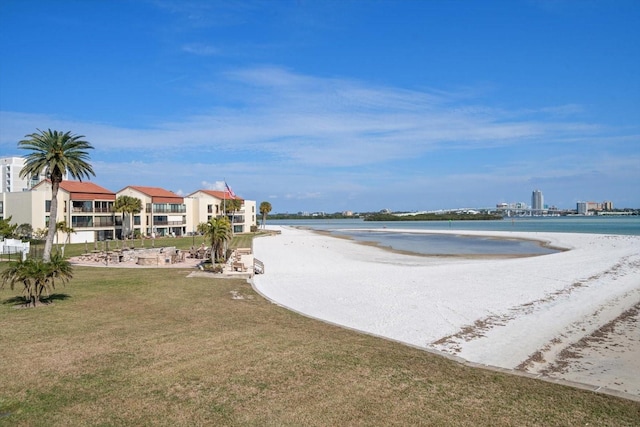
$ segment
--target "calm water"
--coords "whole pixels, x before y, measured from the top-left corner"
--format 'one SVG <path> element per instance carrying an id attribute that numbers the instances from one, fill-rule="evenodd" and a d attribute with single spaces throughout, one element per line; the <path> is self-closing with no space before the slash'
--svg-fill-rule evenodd
<path id="1" fill-rule="evenodd" d="M 386 228 L 400 229 L 441 230 L 451 229 L 460 230 L 550 232 L 640 235 L 640 217 L 575 217 L 520 218 L 497 221 L 418 221 L 396 222 L 365 222 L 359 219 L 325 220 L 321 219 L 310 220 L 268 221 L 267 224 L 301 226 L 346 235 L 360 241 L 370 241 L 399 250 L 403 250 L 426 254 L 542 254 L 555 252 L 530 241 L 502 240 L 488 238 L 447 235 L 432 235 L 426 234 L 385 232 Z M 377 232 L 366 231 L 362 229 L 373 229 Z"/>

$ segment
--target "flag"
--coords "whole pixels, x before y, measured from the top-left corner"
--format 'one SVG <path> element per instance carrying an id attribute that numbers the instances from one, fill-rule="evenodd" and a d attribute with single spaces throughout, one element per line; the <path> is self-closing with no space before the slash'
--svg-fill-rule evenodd
<path id="1" fill-rule="evenodd" d="M 230 197 L 231 198 L 235 199 L 236 197 L 236 196 L 232 190 L 225 181 L 226 192 L 227 191 L 229 193 Z"/>

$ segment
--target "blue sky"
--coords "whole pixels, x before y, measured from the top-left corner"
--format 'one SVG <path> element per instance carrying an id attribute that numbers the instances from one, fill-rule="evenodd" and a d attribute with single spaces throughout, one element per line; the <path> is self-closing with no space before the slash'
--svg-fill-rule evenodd
<path id="1" fill-rule="evenodd" d="M 530 202 L 532 190 L 542 189 L 547 204 L 574 209 L 576 201 L 613 201 L 615 207 L 640 207 L 640 3 L 636 1 L 544 0 L 474 1 L 278 0 L 262 1 L 116 0 L 5 0 L 0 3 L 0 156 L 21 155 L 16 142 L 37 129 L 54 129 L 82 135 L 96 147 L 91 154 L 96 183 L 114 191 L 129 185 L 156 185 L 185 195 L 202 188 L 216 189 L 224 178 L 240 197 L 272 203 L 273 212 L 408 210 L 492 206 L 501 202 Z"/>

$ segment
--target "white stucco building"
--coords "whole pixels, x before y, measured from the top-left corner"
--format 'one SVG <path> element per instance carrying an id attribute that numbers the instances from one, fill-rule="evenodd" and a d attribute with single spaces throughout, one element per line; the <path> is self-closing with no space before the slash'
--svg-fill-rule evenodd
<path id="1" fill-rule="evenodd" d="M 35 185 L 46 178 L 44 170 L 40 175 L 22 178 L 19 176 L 25 164 L 25 159 L 22 157 L 2 157 L 0 160 L 0 192 L 16 192 L 27 191 Z M 68 174 L 66 174 L 64 179 L 68 179 Z"/>
<path id="2" fill-rule="evenodd" d="M 57 222 L 65 221 L 75 232 L 67 236 L 60 233 L 57 239 L 61 242 L 68 238 L 71 243 L 93 242 L 106 240 L 121 239 L 123 235 L 164 236 L 183 236 L 195 231 L 198 224 L 217 216 L 223 215 L 226 201 L 234 198 L 242 201 L 241 208 L 233 212 L 227 210 L 227 215 L 231 221 L 234 233 L 243 233 L 250 232 L 256 224 L 256 202 L 243 199 L 224 191 L 198 190 L 185 197 L 161 188 L 145 186 L 127 186 L 116 193 L 92 182 L 62 181 L 58 193 Z M 52 192 L 50 180 L 43 180 L 28 191 L 2 192 L 0 198 L 0 218 L 11 218 L 11 224 L 30 224 L 34 230 L 45 229 L 48 225 Z M 142 211 L 133 215 L 132 222 L 127 216 L 113 210 L 116 198 L 125 195 L 140 199 L 142 203 Z M 131 222 L 132 230 L 126 229 Z"/>

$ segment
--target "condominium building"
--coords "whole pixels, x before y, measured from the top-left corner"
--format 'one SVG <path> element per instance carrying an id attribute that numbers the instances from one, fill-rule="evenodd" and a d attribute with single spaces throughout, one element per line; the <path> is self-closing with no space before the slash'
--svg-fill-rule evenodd
<path id="1" fill-rule="evenodd" d="M 188 200 L 189 210 L 191 214 L 188 221 L 190 227 L 189 231 L 195 231 L 199 223 L 205 222 L 226 212 L 232 224 L 233 233 L 243 233 L 251 231 L 252 226 L 256 226 L 256 201 L 245 200 L 233 195 L 226 191 L 204 190 L 198 190 L 188 195 L 184 200 Z M 239 210 L 231 211 L 225 206 L 226 201 L 231 199 L 235 199 L 243 201 Z"/>
<path id="2" fill-rule="evenodd" d="M 606 201 L 602 203 L 594 202 L 577 202 L 576 209 L 578 214 L 588 215 L 591 214 L 602 211 L 609 211 L 613 210 L 613 203 L 609 201 Z"/>
<path id="3" fill-rule="evenodd" d="M 531 209 L 536 210 L 543 210 L 544 208 L 544 201 L 542 191 L 535 189 L 532 194 Z"/>
<path id="4" fill-rule="evenodd" d="M 242 199 L 222 191 L 198 190 L 185 198 L 163 188 L 142 186 L 128 186 L 115 193 L 91 182 L 62 181 L 58 193 L 57 222 L 65 221 L 75 231 L 68 236 L 60 234 L 57 239 L 62 242 L 68 238 L 71 243 L 93 242 L 106 240 L 121 239 L 124 235 L 161 236 L 181 236 L 197 230 L 197 225 L 210 219 L 226 213 L 232 223 L 234 233 L 250 232 L 256 225 L 256 202 Z M 11 224 L 30 224 L 34 230 L 47 228 L 50 214 L 52 192 L 50 180 L 44 180 L 37 184 L 29 191 L 5 192 L 0 193 L 0 218 L 11 218 Z M 142 211 L 134 214 L 131 223 L 127 217 L 126 224 L 133 223 L 132 230 L 123 229 L 124 217 L 122 213 L 113 211 L 115 200 L 124 195 L 140 199 L 142 203 Z M 240 208 L 234 212 L 225 208 L 225 203 L 231 199 L 243 200 Z"/>
<path id="5" fill-rule="evenodd" d="M 66 221 L 66 225 L 76 230 L 68 236 L 59 235 L 58 240 L 62 241 L 68 238 L 71 243 L 90 242 L 115 238 L 115 230 L 120 224 L 114 216 L 112 209 L 116 194 L 91 182 L 61 181 L 57 196 L 57 207 L 56 222 Z M 50 180 L 44 180 L 34 186 L 31 191 L 3 193 L 4 218 L 12 217 L 12 223 L 19 224 L 27 223 L 31 225 L 34 230 L 47 228 L 51 211 L 52 186 Z"/>
<path id="6" fill-rule="evenodd" d="M 182 236 L 186 234 L 187 228 L 187 209 L 184 200 L 184 198 L 170 191 L 158 187 L 138 186 L 128 186 L 117 192 L 117 197 L 125 195 L 142 200 L 142 211 L 138 214 L 134 216 L 133 232 L 149 236 Z"/>

